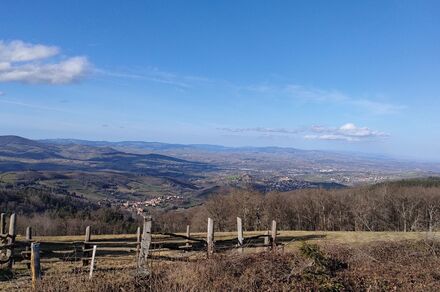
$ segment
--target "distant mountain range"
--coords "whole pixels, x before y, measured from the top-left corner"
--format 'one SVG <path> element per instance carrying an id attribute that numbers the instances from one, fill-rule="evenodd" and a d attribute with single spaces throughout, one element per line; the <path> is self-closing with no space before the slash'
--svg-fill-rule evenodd
<path id="1" fill-rule="evenodd" d="M 430 163 L 396 158 L 378 154 L 354 153 L 344 152 L 313 150 L 303 150 L 294 148 L 282 147 L 229 147 L 217 145 L 201 144 L 172 144 L 156 142 L 132 141 L 109 142 L 107 141 L 94 141 L 71 139 L 47 139 L 38 141 L 51 145 L 81 145 L 95 147 L 109 147 L 123 152 L 143 154 L 148 153 L 159 153 L 185 159 L 207 162 L 218 163 L 224 165 L 236 165 L 237 159 L 241 165 L 246 164 L 253 160 L 265 161 L 265 165 L 272 162 L 279 164 L 278 168 L 289 167 L 300 167 L 320 169 L 327 169 L 331 168 L 344 169 L 352 171 L 360 170 L 365 171 L 413 171 L 440 172 L 440 163 Z"/>
<path id="2" fill-rule="evenodd" d="M 239 175 L 249 175 L 259 181 L 274 178 L 286 176 L 293 179 L 351 184 L 366 182 L 375 182 L 390 179 L 408 177 L 434 175 L 440 172 L 440 164 L 400 160 L 384 156 L 326 151 L 302 150 L 293 148 L 271 147 L 229 147 L 214 145 L 196 144 L 190 145 L 161 143 L 157 142 L 129 141 L 116 142 L 63 139 L 32 140 L 16 136 L 0 136 L 0 171 L 44 170 L 49 171 L 73 170 L 78 171 L 110 171 L 170 178 L 179 178 L 186 182 L 199 178 L 211 176 L 213 180 Z"/>
<path id="3" fill-rule="evenodd" d="M 128 153 L 120 151 L 104 145 L 100 147 L 94 146 L 90 146 L 86 143 L 51 143 L 47 141 L 37 141 L 15 136 L 0 136 L 0 171 L 47 170 L 72 170 L 95 171 L 110 170 L 114 171 L 167 176 L 186 176 L 195 171 L 208 170 L 213 167 L 204 163 L 188 161 L 182 159 L 154 153 L 144 154 Z"/>
<path id="4" fill-rule="evenodd" d="M 187 206 L 196 204 L 205 198 L 229 188 L 242 187 L 251 188 L 264 192 L 278 191 L 282 192 L 305 188 L 337 188 L 361 184 L 368 184 L 413 177 L 437 176 L 440 172 L 439 164 L 399 160 L 381 156 L 321 151 L 315 151 L 276 147 L 242 147 L 238 148 L 203 144 L 189 145 L 136 141 L 111 142 L 62 139 L 32 140 L 16 136 L 0 136 L 0 187 L 29 187 L 43 189 L 50 188 L 62 193 L 71 193 L 93 200 L 143 200 L 169 194 L 185 198 L 178 206 Z"/>

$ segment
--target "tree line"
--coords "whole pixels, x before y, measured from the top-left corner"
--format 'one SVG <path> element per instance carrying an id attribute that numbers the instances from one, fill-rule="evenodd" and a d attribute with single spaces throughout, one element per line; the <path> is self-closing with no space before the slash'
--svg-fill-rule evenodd
<path id="1" fill-rule="evenodd" d="M 279 230 L 337 231 L 440 231 L 440 178 L 397 181 L 368 186 L 333 190 L 315 189 L 306 189 L 287 192 L 276 192 L 264 194 L 252 189 L 232 189 L 212 195 L 201 205 L 190 208 L 165 211 L 153 209 L 148 210 L 154 218 L 154 230 L 165 232 L 184 232 L 188 223 L 193 231 L 206 232 L 207 217 L 211 217 L 215 223 L 215 229 L 219 231 L 236 231 L 236 217 L 241 217 L 244 230 L 267 230 L 272 220 L 277 220 Z M 0 189 L 0 211 L 10 213 L 14 212 L 18 214 L 18 232 L 24 233 L 26 226 L 31 226 L 38 235 L 68 235 L 83 234 L 86 226 L 91 225 L 95 234 L 112 233 L 134 233 L 141 222 L 139 216 L 112 206 L 100 206 L 90 201 L 70 195 L 60 194 L 49 188 L 39 189 L 23 188 L 21 189 Z"/>
<path id="2" fill-rule="evenodd" d="M 271 220 L 276 219 L 280 229 L 289 230 L 338 231 L 435 231 L 440 229 L 440 180 L 432 178 L 431 179 L 413 180 L 385 183 L 376 185 L 334 190 L 314 189 L 297 190 L 289 192 L 262 194 L 253 190 L 237 189 L 231 191 L 226 194 L 214 196 L 207 200 L 204 205 L 185 210 L 178 210 L 155 214 L 157 229 L 169 231 L 184 231 L 187 223 L 195 231 L 206 231 L 206 217 L 212 217 L 216 224 L 216 230 L 223 231 L 233 231 L 236 227 L 236 217 L 241 217 L 243 221 L 243 229 L 248 230 L 266 230 L 270 225 Z"/>

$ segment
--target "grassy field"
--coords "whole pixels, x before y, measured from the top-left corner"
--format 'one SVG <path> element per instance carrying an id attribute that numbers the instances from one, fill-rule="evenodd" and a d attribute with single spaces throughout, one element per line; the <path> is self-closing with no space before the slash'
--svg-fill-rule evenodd
<path id="1" fill-rule="evenodd" d="M 281 238 L 288 238 L 293 237 L 292 242 L 285 242 L 286 246 L 294 248 L 298 242 L 312 242 L 320 244 L 325 243 L 346 244 L 357 245 L 372 242 L 385 241 L 392 242 L 404 240 L 423 240 L 427 239 L 440 238 L 440 232 L 380 232 L 366 232 L 344 231 L 279 231 L 277 235 Z M 74 236 L 37 236 L 33 237 L 33 241 L 57 241 L 61 242 L 70 241 L 84 241 L 84 235 L 76 235 Z M 135 240 L 135 234 L 109 234 L 107 235 L 92 235 L 92 240 L 120 239 L 123 240 Z M 215 232 L 215 240 L 222 240 L 236 238 L 237 232 Z M 244 237 L 249 237 L 266 234 L 262 231 L 254 231 L 250 232 L 244 232 Z M 206 233 L 191 233 L 192 237 L 203 239 L 206 238 Z M 24 240 L 23 236 L 19 235 L 16 240 Z M 153 235 L 153 238 L 164 237 L 161 235 Z M 184 235 L 184 233 L 179 234 Z"/>
<path id="2" fill-rule="evenodd" d="M 294 250 L 304 242 L 313 243 L 320 245 L 331 244 L 356 246 L 370 243 L 379 242 L 419 241 L 424 241 L 429 240 L 440 239 L 440 232 L 368 232 L 334 231 L 278 231 L 278 240 L 283 243 L 285 250 Z M 79 242 L 84 240 L 84 235 L 76 235 L 74 236 L 34 236 L 33 239 L 36 242 Z M 136 241 L 136 234 L 108 234 L 106 235 L 92 235 L 92 241 L 103 241 L 107 240 L 128 241 Z M 236 232 L 215 232 L 215 241 L 233 239 L 237 237 Z M 265 235 L 264 231 L 254 231 L 252 232 L 244 232 L 244 237 L 252 237 L 258 235 Z M 206 239 L 206 233 L 192 233 L 191 237 L 202 239 Z M 167 237 L 162 235 L 153 235 L 153 240 L 162 238 Z M 16 240 L 26 240 L 23 236 L 19 235 Z M 185 235 L 183 232 L 179 234 Z"/>

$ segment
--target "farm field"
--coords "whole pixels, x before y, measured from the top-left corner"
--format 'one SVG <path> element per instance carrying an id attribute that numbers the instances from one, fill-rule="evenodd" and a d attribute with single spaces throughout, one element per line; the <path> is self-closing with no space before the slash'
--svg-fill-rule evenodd
<path id="1" fill-rule="evenodd" d="M 153 273 L 176 273 L 176 268 L 188 269 L 192 265 L 205 268 L 205 265 L 211 261 L 254 261 L 257 266 L 260 260 L 273 258 L 277 262 L 283 263 L 293 256 L 293 263 L 298 264 L 298 254 L 302 249 L 304 242 L 319 246 L 326 255 L 336 256 L 340 260 L 351 262 L 353 256 L 358 261 L 357 256 L 362 255 L 362 265 L 368 264 L 368 268 L 374 270 L 376 264 L 378 271 L 388 265 L 395 260 L 400 261 L 398 257 L 392 258 L 393 248 L 404 256 L 412 260 L 411 264 L 417 266 L 419 260 L 426 260 L 424 253 L 430 253 L 438 248 L 432 241 L 440 236 L 440 233 L 414 232 L 341 232 L 293 231 L 279 231 L 278 238 L 284 245 L 283 252 L 280 248 L 276 253 L 270 252 L 265 252 L 264 248 L 244 248 L 244 254 L 239 255 L 235 249 L 217 253 L 210 259 L 206 259 L 206 251 L 193 252 L 173 251 L 160 250 L 151 254 L 155 255 L 185 258 L 180 261 L 158 260 L 151 260 L 149 266 Z M 107 279 L 107 285 L 112 285 L 108 278 L 119 279 L 123 282 L 136 275 L 136 252 L 132 252 L 111 254 L 100 256 L 98 251 L 96 262 L 95 276 L 93 280 L 88 279 L 88 268 L 81 265 L 81 261 L 67 262 L 47 262 L 42 255 L 42 269 L 44 273 L 42 284 L 47 285 L 55 279 L 63 279 L 63 283 L 71 283 L 76 280 L 87 291 L 95 291 L 98 279 Z M 0 291 L 20 291 L 31 289 L 31 283 L 30 272 L 24 263 L 17 263 L 14 267 L 14 280 L 0 282 Z M 84 236 L 47 236 L 41 237 L 35 236 L 33 240 L 42 244 L 53 243 L 80 242 L 84 240 Z M 98 242 L 98 250 L 100 241 L 131 242 L 136 241 L 136 235 L 130 234 L 122 234 L 118 235 L 92 235 L 92 242 Z M 215 240 L 220 241 L 236 238 L 236 232 L 215 232 Z M 266 232 L 244 232 L 244 237 L 253 237 L 257 235 L 262 235 Z M 386 258 L 378 257 L 374 253 L 385 250 L 391 249 L 387 254 Z M 153 235 L 153 243 L 163 241 L 166 236 L 158 235 Z M 206 233 L 192 233 L 191 237 L 202 239 L 206 238 Z M 440 287 L 440 281 L 434 281 L 426 287 Z M 375 277 L 380 277 L 373 281 L 381 283 L 380 275 L 369 273 Z M 56 289 L 52 290 L 46 286 L 40 291 L 61 291 Z M 437 256 L 430 255 L 430 260 L 438 262 Z M 393 263 L 397 270 L 406 273 L 399 268 L 399 264 Z M 432 271 L 440 274 L 440 270 L 436 266 Z M 350 270 L 352 266 L 343 273 L 360 272 Z M 384 281 L 389 283 L 388 275 L 384 274 Z M 21 236 L 17 236 L 18 242 L 25 239 Z M 115 285 L 129 285 L 116 281 Z M 101 252 L 107 251 L 112 248 L 103 248 Z M 408 271 L 413 270 L 410 266 Z M 221 264 L 216 263 L 220 268 Z M 184 243 L 184 239 L 179 242 Z"/>

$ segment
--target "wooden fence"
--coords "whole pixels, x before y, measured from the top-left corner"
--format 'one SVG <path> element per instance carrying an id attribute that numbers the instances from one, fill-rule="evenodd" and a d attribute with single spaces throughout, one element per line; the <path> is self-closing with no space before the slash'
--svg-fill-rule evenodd
<path id="1" fill-rule="evenodd" d="M 283 250 L 283 241 L 289 241 L 293 238 L 283 238 L 279 240 L 276 221 L 272 221 L 271 228 L 266 233 L 248 237 L 243 237 L 243 227 L 241 218 L 237 218 L 237 237 L 225 239 L 215 239 L 215 222 L 208 217 L 206 238 L 201 234 L 194 235 L 190 234 L 190 226 L 187 226 L 185 235 L 173 233 L 152 233 L 152 220 L 151 216 L 145 216 L 142 230 L 138 227 L 136 234 L 122 238 L 107 236 L 94 239 L 90 225 L 85 230 L 84 241 L 49 241 L 43 240 L 35 242 L 32 237 L 32 227 L 27 227 L 25 240 L 16 241 L 16 214 L 11 214 L 9 221 L 9 228 L 6 233 L 6 216 L 2 212 L 1 217 L 0 252 L 1 252 L 0 265 L 9 269 L 13 268 L 14 263 L 20 262 L 26 264 L 31 271 L 34 283 L 41 275 L 41 265 L 51 262 L 65 261 L 72 262 L 82 262 L 81 267 L 89 267 L 90 278 L 92 277 L 96 259 L 116 259 L 120 256 L 126 255 L 137 263 L 138 270 L 143 273 L 148 273 L 147 261 L 151 260 L 188 261 L 191 254 L 205 253 L 208 259 L 215 253 L 231 250 L 235 250 L 239 253 L 243 253 L 245 248 L 259 248 L 269 251 Z M 160 255 L 164 251 L 180 251 L 169 255 Z"/>

